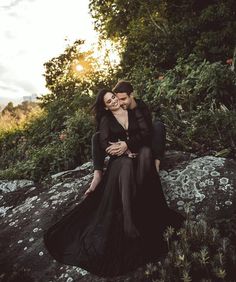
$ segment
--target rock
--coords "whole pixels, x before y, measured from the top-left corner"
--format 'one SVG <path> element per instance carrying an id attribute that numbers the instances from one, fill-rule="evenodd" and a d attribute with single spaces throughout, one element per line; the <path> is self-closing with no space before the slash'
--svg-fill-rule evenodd
<path id="1" fill-rule="evenodd" d="M 59 179 L 64 177 L 75 176 L 79 174 L 80 176 L 81 171 L 85 171 L 89 169 L 92 169 L 92 163 L 90 162 L 88 162 L 72 170 L 68 170 L 66 171 L 60 172 L 51 176 L 53 180 L 54 179 L 58 179 L 59 177 Z"/>
<path id="2" fill-rule="evenodd" d="M 184 152 L 172 150 L 171 151 L 167 151 L 163 160 L 161 163 L 161 167 L 159 167 L 163 170 L 168 170 L 176 168 L 177 165 L 182 164 L 182 165 L 187 162 L 197 157 L 195 154 Z"/>
<path id="3" fill-rule="evenodd" d="M 92 164 L 89 162 L 75 169 L 55 174 L 40 186 L 36 187 L 31 183 L 26 181 L 24 186 L 19 180 L 14 190 L 8 189 L 1 190 L 0 201 L 0 212 L 1 218 L 0 241 L 1 246 L 0 261 L 1 270 L 0 275 L 0 281 L 54 281 L 140 281 L 141 274 L 144 273 L 145 266 L 127 275 L 110 279 L 100 278 L 92 275 L 78 267 L 64 265 L 57 262 L 49 255 L 44 247 L 42 239 L 43 231 L 58 220 L 65 214 L 74 208 L 80 201 L 92 178 Z M 233 160 L 208 156 L 197 158 L 195 155 L 174 151 L 167 153 L 160 174 L 164 192 L 168 202 L 171 207 L 184 213 L 187 207 L 197 219 L 202 216 L 208 216 L 213 218 L 222 216 L 222 212 L 231 215 L 235 206 L 235 194 L 234 189 L 236 182 L 236 166 Z M 10 182 L 4 181 L 4 187 L 10 187 Z"/>
<path id="4" fill-rule="evenodd" d="M 34 186 L 34 182 L 30 180 L 16 180 L 10 181 L 4 180 L 0 180 L 0 194 L 2 193 L 6 193 L 11 191 L 11 192 L 22 188 L 23 186 L 24 188 L 29 187 L 27 188 Z"/>
<path id="5" fill-rule="evenodd" d="M 173 208 L 177 207 L 178 210 L 183 210 L 183 206 L 187 205 L 194 215 L 203 214 L 208 217 L 213 218 L 217 217 L 217 211 L 222 212 L 230 209 L 232 213 L 235 206 L 236 193 L 233 191 L 236 184 L 236 166 L 234 161 L 223 158 L 208 156 L 204 157 L 198 158 L 191 160 L 187 163 L 178 164 L 175 169 L 169 170 L 162 170 L 160 174 L 164 191 L 168 202 Z"/>

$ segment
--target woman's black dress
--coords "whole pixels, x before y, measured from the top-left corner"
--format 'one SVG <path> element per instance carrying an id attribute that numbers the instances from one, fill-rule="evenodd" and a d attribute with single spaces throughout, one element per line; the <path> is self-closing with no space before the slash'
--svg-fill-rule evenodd
<path id="1" fill-rule="evenodd" d="M 96 275 L 109 277 L 123 274 L 159 257 L 166 251 L 166 245 L 163 239 L 163 231 L 168 226 L 179 228 L 184 219 L 181 215 L 168 208 L 163 193 L 158 173 L 157 174 L 150 150 L 147 146 L 150 140 L 147 126 L 140 112 L 136 111 L 128 111 L 129 125 L 127 132 L 109 111 L 102 119 L 99 127 L 100 135 L 100 143 L 103 149 L 107 147 L 109 141 L 125 140 L 131 152 L 138 152 L 137 158 L 132 159 L 125 155 L 118 157 L 111 157 L 103 179 L 94 192 L 88 196 L 58 222 L 50 227 L 44 234 L 44 243 L 50 254 L 58 261 L 65 264 L 78 266 Z M 130 230 L 130 224 L 135 226 L 139 236 L 134 236 Z M 128 219 L 133 218 L 131 223 Z"/>

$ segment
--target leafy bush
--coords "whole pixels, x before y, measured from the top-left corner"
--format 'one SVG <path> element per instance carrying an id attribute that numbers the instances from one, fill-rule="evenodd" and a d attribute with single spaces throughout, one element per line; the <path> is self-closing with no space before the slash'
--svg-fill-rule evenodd
<path id="1" fill-rule="evenodd" d="M 24 124 L 28 122 L 31 119 L 41 114 L 42 110 L 39 104 L 36 102 L 23 101 L 22 103 L 14 107 L 12 102 L 9 102 L 7 106 L 0 112 L 0 136 L 2 136 L 6 133 L 11 132 L 20 128 L 23 128 Z"/>
<path id="2" fill-rule="evenodd" d="M 93 120 L 90 115 L 79 109 L 76 111 L 75 115 L 67 119 L 63 125 L 64 130 L 51 134 L 50 142 L 49 142 L 40 146 L 35 146 L 36 140 L 40 140 L 40 136 L 45 139 L 47 135 L 40 132 L 34 134 L 32 138 L 28 135 L 28 139 L 24 136 L 22 131 L 12 133 L 4 143 L 8 148 L 2 147 L 5 151 L 5 158 L 3 153 L 2 157 L 1 157 L 5 165 L 1 167 L 0 178 L 11 179 L 20 178 L 29 178 L 38 181 L 49 174 L 64 170 L 71 169 L 89 159 L 90 155 L 90 148 L 92 132 L 94 131 Z M 16 141 L 18 145 L 14 147 Z M 11 148 L 12 141 L 14 143 Z M 22 147 L 24 143 L 26 147 Z"/>
<path id="3" fill-rule="evenodd" d="M 94 130 L 91 114 L 89 109 L 94 100 L 95 93 L 110 82 L 112 73 L 110 66 L 103 65 L 103 70 L 98 68 L 98 62 L 93 57 L 91 52 L 82 52 L 81 48 L 83 41 L 77 40 L 72 46 L 68 46 L 62 54 L 45 63 L 45 70 L 46 85 L 50 91 L 50 93 L 41 97 L 41 109 L 40 114 L 24 123 L 24 126 L 19 126 L 7 133 L 5 132 L 0 140 L 1 151 L 0 162 L 0 177 L 4 178 L 16 176 L 19 178 L 27 177 L 39 180 L 48 174 L 71 168 L 82 163 L 90 158 L 90 151 L 91 137 Z M 5 111 L 14 111 L 13 107 L 10 103 Z M 84 66 L 80 72 L 76 71 L 76 65 Z"/>
<path id="4" fill-rule="evenodd" d="M 235 144 L 236 136 L 236 97 L 235 93 L 236 89 L 236 74 L 227 66 L 219 62 L 211 63 L 206 60 L 202 61 L 191 55 L 187 60 L 179 59 L 177 65 L 173 69 L 166 72 L 163 76 L 159 76 L 159 79 L 142 81 L 144 86 L 137 85 L 138 94 L 149 104 L 153 112 L 158 116 L 161 107 L 161 116 L 166 125 L 168 134 L 168 145 L 170 148 L 186 150 L 201 153 L 219 153 L 223 151 L 228 155 L 234 156 L 236 148 Z M 145 85 L 145 95 L 143 94 Z"/>
<path id="5" fill-rule="evenodd" d="M 90 11 L 95 23 L 95 28 L 99 33 L 102 38 L 109 38 L 116 42 L 120 42 L 119 50 L 121 54 L 121 77 L 127 77 L 133 81 L 136 72 L 142 73 L 144 68 L 150 68 L 152 72 L 149 77 L 155 77 L 155 71 L 164 71 L 174 67 L 179 57 L 187 58 L 189 54 L 194 53 L 203 60 L 205 58 L 211 62 L 222 60 L 232 57 L 235 46 L 235 35 L 236 31 L 235 12 L 234 8 L 235 4 L 233 0 L 206 1 L 190 0 L 192 1 L 180 0 L 181 1 L 169 0 L 150 1 L 144 0 L 131 0 L 127 1 L 113 0 L 108 1 L 94 0 L 90 0 Z"/>

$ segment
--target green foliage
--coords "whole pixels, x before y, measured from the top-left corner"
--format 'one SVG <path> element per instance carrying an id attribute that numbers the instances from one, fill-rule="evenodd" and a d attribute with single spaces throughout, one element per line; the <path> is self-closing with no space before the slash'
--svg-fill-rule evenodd
<path id="1" fill-rule="evenodd" d="M 65 49 L 64 53 L 50 60 L 44 64 L 45 70 L 46 87 L 50 90 L 49 94 L 43 96 L 41 100 L 44 107 L 57 107 L 58 104 L 51 104 L 51 102 L 58 102 L 65 107 L 69 107 L 70 111 L 75 111 L 78 104 L 80 108 L 87 107 L 89 106 L 91 101 L 90 97 L 97 93 L 98 89 L 110 84 L 112 78 L 109 75 L 109 71 L 106 76 L 93 56 L 93 51 L 81 51 L 84 41 L 80 40 L 77 40 L 70 46 Z M 76 70 L 78 65 L 82 69 Z"/>
<path id="2" fill-rule="evenodd" d="M 161 107 L 161 116 L 167 127 L 168 138 L 169 147 L 173 148 L 201 153 L 215 153 L 224 151 L 227 155 L 234 156 L 236 148 L 235 142 L 236 138 L 236 98 L 235 94 L 236 88 L 236 75 L 229 67 L 219 62 L 211 63 L 207 60 L 202 61 L 191 55 L 187 60 L 179 59 L 177 64 L 173 69 L 166 72 L 165 75 L 157 79 L 153 79 L 138 81 L 137 88 L 138 95 L 142 97 L 149 104 L 152 111 L 158 115 Z"/>
<path id="3" fill-rule="evenodd" d="M 47 127 L 44 127 L 42 122 L 43 120 L 47 121 L 47 116 L 41 116 L 38 120 L 34 120 L 24 132 L 20 130 L 9 133 L 2 138 L 1 151 L 1 165 L 0 178 L 8 179 L 23 178 L 29 178 L 38 181 L 40 180 L 49 174 L 64 170 L 71 169 L 89 159 L 91 154 L 90 147 L 92 132 L 94 132 L 94 126 L 92 116 L 79 109 L 75 113 L 75 115 L 67 119 L 63 125 L 64 129 L 59 132 L 48 134 Z M 42 138 L 41 142 L 38 141 Z"/>
<path id="4" fill-rule="evenodd" d="M 1 136 L 0 141 L 0 169 L 3 169 L 7 167 L 12 164 L 15 160 L 23 158 L 22 153 L 22 152 L 19 148 L 19 147 L 23 147 L 24 141 L 21 129 L 17 129 L 10 131 L 6 132 Z"/>
<path id="5" fill-rule="evenodd" d="M 21 178 L 27 177 L 38 181 L 49 174 L 63 170 L 70 169 L 88 160 L 91 156 L 90 152 L 91 136 L 95 129 L 90 109 L 94 101 L 95 95 L 99 89 L 110 84 L 112 79 L 111 74 L 114 73 L 103 66 L 103 70 L 99 69 L 98 64 L 90 51 L 84 52 L 81 51 L 83 41 L 76 41 L 72 46 L 68 46 L 63 54 L 57 57 L 53 58 L 45 64 L 46 72 L 45 70 L 46 85 L 50 91 L 50 93 L 40 98 L 42 109 L 39 115 L 36 115 L 29 120 L 21 127 L 17 127 L 7 134 L 3 134 L 1 141 L 0 173 L 0 177 L 9 179 L 14 177 Z M 78 63 L 81 69 L 76 70 Z"/>
<path id="6" fill-rule="evenodd" d="M 187 58 L 191 53 L 195 53 L 199 58 L 208 60 L 211 62 L 232 58 L 235 44 L 235 36 L 236 28 L 234 2 L 233 0 L 222 1 L 216 1 L 182 0 L 177 2 L 173 0 L 148 1 L 144 0 L 135 1 L 135 0 L 128 1 L 114 0 L 107 1 L 95 0 L 90 0 L 90 10 L 95 22 L 95 26 L 103 38 L 108 38 L 121 42 L 123 47 L 120 76 L 132 78 L 132 74 L 138 70 L 142 72 L 143 68 L 151 68 L 154 78 L 157 72 L 164 71 L 173 67 L 179 57 Z"/>
<path id="7" fill-rule="evenodd" d="M 177 232 L 169 226 L 164 233 L 164 237 L 167 243 L 169 251 L 166 257 L 161 260 L 158 264 L 148 264 L 145 272 L 147 279 L 146 281 L 166 282 L 179 281 L 189 282 L 208 281 L 231 281 L 235 278 L 234 273 L 236 265 L 236 252 L 235 247 L 229 239 L 225 237 L 222 237 L 218 229 L 209 225 L 206 221 L 202 220 L 197 222 L 189 219 L 185 221 L 184 227 Z"/>

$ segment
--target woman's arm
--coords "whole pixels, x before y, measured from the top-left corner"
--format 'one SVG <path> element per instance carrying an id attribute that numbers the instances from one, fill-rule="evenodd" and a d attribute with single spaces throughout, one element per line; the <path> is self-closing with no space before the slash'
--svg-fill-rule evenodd
<path id="1" fill-rule="evenodd" d="M 101 148 L 105 151 L 109 144 L 110 139 L 109 141 L 110 132 L 109 125 L 109 121 L 107 116 L 103 116 L 99 124 L 99 140 Z"/>

